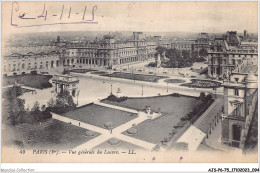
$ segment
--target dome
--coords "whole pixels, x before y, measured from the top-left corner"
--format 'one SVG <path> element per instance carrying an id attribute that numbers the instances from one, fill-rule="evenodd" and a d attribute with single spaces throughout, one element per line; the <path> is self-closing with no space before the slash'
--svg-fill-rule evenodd
<path id="1" fill-rule="evenodd" d="M 251 71 L 250 75 L 249 73 L 245 79 L 246 84 L 248 88 L 258 88 L 258 84 L 257 80 L 258 82 L 257 76 L 255 76 Z"/>

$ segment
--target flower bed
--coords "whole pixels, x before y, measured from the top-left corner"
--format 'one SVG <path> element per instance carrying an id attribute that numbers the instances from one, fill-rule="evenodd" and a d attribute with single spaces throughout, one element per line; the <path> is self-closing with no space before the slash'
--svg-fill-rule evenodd
<path id="1" fill-rule="evenodd" d="M 138 133 L 138 129 L 133 127 L 133 128 L 128 129 L 127 132 L 129 135 L 134 135 Z"/>
<path id="2" fill-rule="evenodd" d="M 108 144 L 114 146 L 120 145 L 121 141 L 119 139 L 115 138 L 112 138 L 108 140 Z"/>
<path id="3" fill-rule="evenodd" d="M 104 127 L 108 129 L 112 129 L 115 125 L 114 126 L 113 122 L 108 122 L 104 124 Z"/>
<path id="4" fill-rule="evenodd" d="M 89 137 L 93 137 L 97 136 L 97 133 L 93 131 L 88 130 L 88 132 L 87 130 L 85 136 Z"/>
<path id="5" fill-rule="evenodd" d="M 216 88 L 221 87 L 221 83 L 216 81 L 206 80 L 193 79 L 192 78 L 191 83 L 189 83 L 181 84 L 181 86 L 191 87 L 200 88 Z"/>
<path id="6" fill-rule="evenodd" d="M 105 74 L 100 76 L 114 77 L 117 78 L 121 78 L 133 80 L 145 81 L 150 82 L 158 82 L 159 79 L 168 78 L 164 76 L 147 75 L 142 74 L 126 73 L 119 72 L 115 72 L 111 74 Z"/>
<path id="7" fill-rule="evenodd" d="M 185 80 L 179 79 L 166 79 L 168 80 L 164 80 L 164 82 L 171 83 L 185 83 Z"/>

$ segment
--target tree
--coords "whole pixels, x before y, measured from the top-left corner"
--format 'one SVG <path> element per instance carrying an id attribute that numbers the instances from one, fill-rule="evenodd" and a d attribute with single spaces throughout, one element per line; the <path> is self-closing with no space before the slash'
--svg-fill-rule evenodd
<path id="1" fill-rule="evenodd" d="M 205 94 L 204 92 L 201 92 L 199 97 L 200 99 L 204 99 L 206 95 Z"/>
<path id="2" fill-rule="evenodd" d="M 21 87 L 19 86 L 13 86 L 13 87 L 7 90 L 5 97 L 6 97 L 6 101 L 4 105 L 4 109 L 5 115 L 6 116 L 4 119 L 9 121 L 10 123 L 10 124 L 14 125 L 21 122 L 25 114 L 25 106 L 24 108 L 25 101 L 22 99 L 18 98 L 21 94 Z"/>
<path id="3" fill-rule="evenodd" d="M 167 61 L 168 66 L 172 67 L 174 68 L 179 67 L 179 61 L 181 57 L 180 51 L 179 51 L 176 49 L 170 49 L 166 51 L 166 55 L 169 59 L 168 63 Z"/>
<path id="4" fill-rule="evenodd" d="M 40 105 L 38 101 L 37 100 L 34 104 L 34 106 L 32 108 L 30 113 L 31 119 L 33 122 L 37 121 L 42 120 L 42 113 L 40 109 Z"/>
<path id="5" fill-rule="evenodd" d="M 65 91 L 58 94 L 56 100 L 56 104 L 55 106 L 61 107 L 70 106 L 75 107 L 76 105 L 74 102 L 73 98 L 72 97 L 69 92 L 70 91 L 65 90 Z"/>
<path id="6" fill-rule="evenodd" d="M 157 47 L 156 47 L 155 51 L 156 49 L 156 55 L 160 54 L 162 57 L 163 52 L 167 51 L 167 49 L 165 47 L 159 46 Z"/>
<path id="7" fill-rule="evenodd" d="M 48 104 L 47 102 L 48 107 L 52 107 L 51 108 L 55 106 L 56 104 L 55 100 L 52 98 L 48 101 Z"/>
<path id="8" fill-rule="evenodd" d="M 203 48 L 199 51 L 199 55 L 203 57 L 206 57 L 208 53 L 208 51 L 204 48 Z"/>
<path id="9" fill-rule="evenodd" d="M 8 120 L 10 120 L 10 123 L 13 125 L 20 123 L 22 122 L 20 121 L 22 121 L 25 114 L 24 103 L 25 103 L 23 99 L 17 98 L 13 99 L 15 100 L 10 100 L 9 103 L 6 108 L 8 113 L 7 121 Z"/>

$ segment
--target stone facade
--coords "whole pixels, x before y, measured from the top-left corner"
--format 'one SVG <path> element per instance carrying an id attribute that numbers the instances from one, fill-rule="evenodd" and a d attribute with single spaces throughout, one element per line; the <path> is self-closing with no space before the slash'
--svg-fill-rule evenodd
<path id="1" fill-rule="evenodd" d="M 60 53 L 56 51 L 52 51 L 50 52 L 45 52 L 35 53 L 29 52 L 25 54 L 22 54 L 14 53 L 10 55 L 4 56 L 2 66 L 3 64 L 3 73 L 6 74 L 11 74 L 15 72 L 18 73 L 26 72 L 30 72 L 32 70 L 41 70 L 54 68 L 59 66 L 60 64 Z"/>
<path id="2" fill-rule="evenodd" d="M 102 39 L 95 39 L 94 41 L 80 42 L 70 41 L 72 42 L 61 42 L 62 38 L 57 37 L 57 41 L 53 42 L 50 46 L 20 47 L 10 53 L 3 56 L 3 63 L 4 74 L 10 75 L 15 72 L 16 73 L 29 72 L 32 70 L 41 70 L 59 67 L 106 67 L 112 68 L 117 66 L 134 63 L 147 60 L 151 58 L 155 58 L 156 48 L 160 43 L 164 46 L 165 42 L 159 40 L 158 42 L 149 40 L 144 37 L 142 32 L 134 32 L 131 38 L 124 40 L 118 40 L 113 36 L 109 35 L 105 35 Z"/>
<path id="3" fill-rule="evenodd" d="M 108 67 L 112 68 L 113 67 L 136 62 L 141 61 L 145 61 L 151 58 L 155 58 L 155 56 L 157 44 L 154 42 L 147 41 L 147 40 L 139 36 L 143 34 L 140 32 L 133 32 L 133 38 L 124 41 L 122 40 L 118 40 L 113 36 L 109 35 L 105 35 L 101 40 L 96 40 L 89 42 L 84 43 L 80 42 L 76 43 L 63 43 L 65 44 L 57 43 L 59 47 L 61 54 L 61 61 L 64 66 L 74 66 L 76 65 L 94 67 L 99 66 Z"/>
<path id="4" fill-rule="evenodd" d="M 172 49 L 183 50 L 191 52 L 195 51 L 194 50 L 195 41 L 189 40 L 182 40 L 180 41 L 175 41 L 171 43 L 171 47 Z"/>
<path id="5" fill-rule="evenodd" d="M 230 81 L 223 84 L 224 88 L 224 113 L 222 119 L 222 142 L 227 145 L 242 148 L 246 139 L 250 123 L 250 119 L 252 119 L 253 113 L 255 108 L 254 107 L 257 103 L 256 101 L 257 97 L 257 93 L 258 87 L 257 82 L 257 78 L 253 73 L 247 74 L 243 74 L 235 73 L 231 74 Z"/>
<path id="6" fill-rule="evenodd" d="M 171 44 L 171 48 L 174 49 L 188 51 L 191 53 L 194 52 L 198 52 L 198 53 L 203 49 L 205 49 L 207 51 L 209 50 L 211 41 L 207 33 L 200 33 L 196 39 L 180 40 L 173 41 Z"/>
<path id="7" fill-rule="evenodd" d="M 232 32 L 232 34 L 227 34 L 226 36 L 219 38 L 215 38 L 210 50 L 209 49 L 208 56 L 208 75 L 212 77 L 219 78 L 229 78 L 229 76 L 244 60 L 249 62 L 249 60 L 252 65 L 253 64 L 257 63 L 258 55 L 258 44 L 255 42 L 248 43 L 244 42 L 240 42 L 240 40 L 236 32 Z"/>

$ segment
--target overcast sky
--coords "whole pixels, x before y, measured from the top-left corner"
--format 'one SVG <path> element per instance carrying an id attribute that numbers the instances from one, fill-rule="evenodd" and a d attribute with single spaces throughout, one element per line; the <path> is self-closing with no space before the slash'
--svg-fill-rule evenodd
<path id="1" fill-rule="evenodd" d="M 60 25 L 42 26 L 22 28 L 17 28 L 10 25 L 11 14 L 12 8 L 12 4 L 3 2 L 2 5 L 2 32 L 7 33 L 35 32 L 52 31 L 135 31 L 168 32 L 225 32 L 231 30 L 241 32 L 245 29 L 251 32 L 257 33 L 258 29 L 258 23 L 257 2 L 82 2 L 74 3 L 65 2 L 61 3 L 47 2 L 45 4 L 45 8 L 48 13 L 47 19 L 45 22 L 42 18 L 35 20 L 21 20 L 18 16 L 26 13 L 25 17 L 34 17 L 41 14 L 43 11 L 44 3 L 19 2 L 19 10 L 15 11 L 15 8 L 18 9 L 15 3 L 13 7 L 13 21 L 20 26 L 22 25 L 39 24 L 61 22 L 76 22 L 82 20 L 81 13 L 84 13 L 85 5 L 87 8 L 85 18 L 90 19 L 92 6 L 98 6 L 94 13 L 95 19 L 94 21 L 99 23 L 97 24 L 76 24 Z M 60 14 L 64 5 L 62 20 L 60 21 Z M 68 16 L 70 6 L 72 8 L 70 20 Z M 81 16 L 76 18 L 76 12 Z M 51 16 L 57 12 L 58 16 Z"/>

